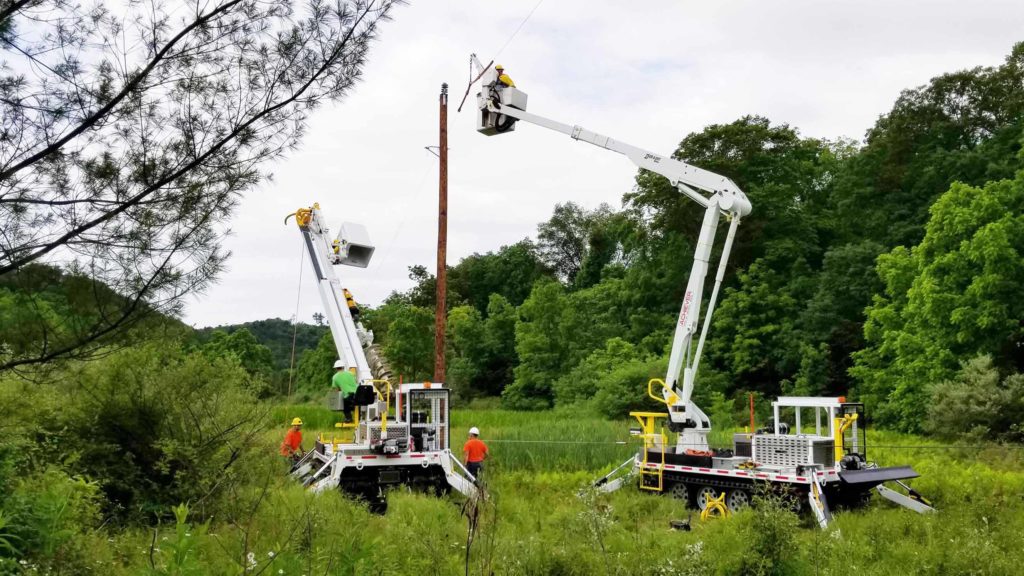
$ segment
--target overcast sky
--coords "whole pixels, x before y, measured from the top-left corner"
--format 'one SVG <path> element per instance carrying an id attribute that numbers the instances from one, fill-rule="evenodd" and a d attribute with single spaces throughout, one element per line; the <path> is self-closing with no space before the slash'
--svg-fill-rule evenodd
<path id="1" fill-rule="evenodd" d="M 536 225 L 549 217 L 555 202 L 574 201 L 592 208 L 603 202 L 620 207 L 622 194 L 632 189 L 636 169 L 626 158 L 535 126 L 521 124 L 514 133 L 489 138 L 476 133 L 472 104 L 455 113 L 469 77 L 469 53 L 476 52 L 485 64 L 494 56 L 529 97 L 529 111 L 592 130 L 667 155 L 687 133 L 754 113 L 797 128 L 804 136 L 860 139 L 881 113 L 887 112 L 902 89 L 921 85 L 940 73 L 981 65 L 999 65 L 1016 41 L 1024 40 L 1024 0 L 747 1 L 647 1 L 543 0 L 518 34 L 497 54 L 538 0 L 415 0 L 394 12 L 371 51 L 362 83 L 343 102 L 317 110 L 300 150 L 272 168 L 276 178 L 245 195 L 225 245 L 234 253 L 217 285 L 189 302 L 184 320 L 197 327 L 295 315 L 308 323 L 321 306 L 296 226 L 282 224 L 285 214 L 318 201 L 334 231 L 342 220 L 364 223 L 377 249 L 372 264 L 366 269 L 336 268 L 358 301 L 376 306 L 392 291 L 410 288 L 407 267 L 419 263 L 435 269 L 438 162 L 423 147 L 437 144 L 438 95 L 442 81 L 449 83 L 449 263 L 535 235 Z"/>

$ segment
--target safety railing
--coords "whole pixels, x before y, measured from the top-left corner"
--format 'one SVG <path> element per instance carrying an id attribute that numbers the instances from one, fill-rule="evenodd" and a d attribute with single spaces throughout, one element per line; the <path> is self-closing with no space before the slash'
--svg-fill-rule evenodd
<path id="1" fill-rule="evenodd" d="M 668 417 L 668 413 L 642 412 L 631 412 L 630 415 L 634 417 L 640 425 L 640 431 L 639 435 L 643 440 L 644 444 L 640 475 L 640 489 L 662 492 L 664 488 L 663 475 L 665 460 L 665 446 L 667 442 L 667 437 L 662 427 L 661 432 L 654 432 L 658 418 Z M 660 459 L 655 469 L 650 469 L 650 450 L 659 446 Z M 653 485 L 645 481 L 648 476 L 657 479 Z"/>
<path id="2" fill-rule="evenodd" d="M 679 399 L 672 388 L 661 379 L 657 378 L 651 378 L 648 383 L 647 390 L 648 396 L 660 403 L 664 403 L 669 408 L 676 403 Z M 659 385 L 663 393 L 659 396 L 654 394 L 653 387 L 655 384 Z"/>

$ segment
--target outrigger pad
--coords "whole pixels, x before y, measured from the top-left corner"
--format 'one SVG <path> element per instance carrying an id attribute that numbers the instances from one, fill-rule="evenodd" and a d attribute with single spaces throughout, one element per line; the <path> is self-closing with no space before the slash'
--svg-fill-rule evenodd
<path id="1" fill-rule="evenodd" d="M 843 470 L 838 473 L 841 480 L 844 484 L 855 485 L 868 488 L 873 487 L 887 481 L 915 478 L 921 476 L 910 466 L 900 466 L 896 467 L 889 467 L 860 470 Z"/>

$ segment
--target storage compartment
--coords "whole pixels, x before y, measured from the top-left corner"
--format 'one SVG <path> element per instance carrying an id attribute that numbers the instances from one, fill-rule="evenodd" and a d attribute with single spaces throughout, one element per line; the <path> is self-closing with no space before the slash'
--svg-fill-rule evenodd
<path id="1" fill-rule="evenodd" d="M 738 457 L 752 458 L 752 434 L 735 433 L 734 436 L 733 446 L 734 444 L 734 455 Z"/>

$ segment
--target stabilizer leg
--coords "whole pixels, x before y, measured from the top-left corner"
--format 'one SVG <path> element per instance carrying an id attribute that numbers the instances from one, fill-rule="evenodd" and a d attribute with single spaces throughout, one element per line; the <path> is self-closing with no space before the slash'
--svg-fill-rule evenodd
<path id="1" fill-rule="evenodd" d="M 812 471 L 812 480 L 810 490 L 808 496 L 810 507 L 814 513 L 815 517 L 820 528 L 825 529 L 830 521 L 831 516 L 823 489 L 822 482 Z"/>
<path id="2" fill-rule="evenodd" d="M 908 495 L 904 495 L 881 484 L 875 487 L 879 494 L 884 498 L 899 505 L 915 511 L 919 513 L 930 513 L 936 511 L 929 502 L 903 483 L 897 481 L 896 483 L 908 491 Z"/>
<path id="3" fill-rule="evenodd" d="M 608 474 L 594 482 L 593 487 L 599 491 L 607 493 L 612 492 L 620 488 L 633 477 L 639 456 L 636 455 L 631 457 L 617 467 Z M 619 473 L 626 468 L 626 473 Z"/>

